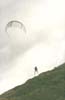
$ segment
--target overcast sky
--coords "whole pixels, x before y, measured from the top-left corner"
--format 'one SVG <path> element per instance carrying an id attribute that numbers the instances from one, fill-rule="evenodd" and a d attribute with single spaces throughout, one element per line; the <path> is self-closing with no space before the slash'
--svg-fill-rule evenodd
<path id="1" fill-rule="evenodd" d="M 0 94 L 12 88 L 17 85 L 24 83 L 27 79 L 34 77 L 34 67 L 38 65 L 39 73 L 49 70 L 53 69 L 54 67 L 59 65 L 65 62 L 65 23 L 65 0 L 6 0 L 8 1 L 3 0 L 1 1 L 0 2 Z M 21 28 L 21 30 L 16 28 L 14 31 L 14 29 L 12 30 L 10 29 L 7 34 L 7 32 L 5 32 L 5 28 L 8 22 L 13 20 L 17 20 L 23 23 L 24 26 L 26 30 L 26 34 Z"/>

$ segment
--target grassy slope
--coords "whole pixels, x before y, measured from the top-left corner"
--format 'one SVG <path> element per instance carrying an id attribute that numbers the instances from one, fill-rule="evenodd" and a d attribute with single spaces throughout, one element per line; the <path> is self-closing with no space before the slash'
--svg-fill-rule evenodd
<path id="1" fill-rule="evenodd" d="M 60 66 L 59 67 L 54 69 L 54 70 L 43 73 L 36 77 L 27 81 L 24 85 L 19 86 L 7 92 L 0 96 L 0 100 L 65 100 L 65 64 L 64 64 Z"/>

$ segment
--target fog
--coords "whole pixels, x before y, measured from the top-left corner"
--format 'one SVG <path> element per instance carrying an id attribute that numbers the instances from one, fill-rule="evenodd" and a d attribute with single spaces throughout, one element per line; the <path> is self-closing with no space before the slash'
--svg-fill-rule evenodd
<path id="1" fill-rule="evenodd" d="M 34 77 L 34 67 L 37 66 L 39 71 L 39 74 L 46 71 L 51 70 L 61 64 L 65 62 L 65 23 L 65 1 L 63 0 L 17 0 L 19 1 L 13 0 L 7 0 L 7 2 L 3 0 L 0 3 L 0 94 L 18 85 L 22 84 L 32 77 Z M 26 33 L 21 29 L 14 28 L 7 31 L 5 31 L 5 28 L 9 21 L 13 21 L 11 20 L 16 20 L 22 22 L 26 30 Z"/>

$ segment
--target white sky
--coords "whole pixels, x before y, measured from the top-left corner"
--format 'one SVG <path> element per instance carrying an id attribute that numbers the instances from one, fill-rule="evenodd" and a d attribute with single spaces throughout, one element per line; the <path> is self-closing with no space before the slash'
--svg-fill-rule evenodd
<path id="1" fill-rule="evenodd" d="M 65 62 L 65 23 L 65 0 L 17 0 L 19 1 L 13 0 L 7 0 L 7 2 L 3 0 L 1 1 L 0 2 L 0 41 L 0 94 L 20 84 L 22 84 L 28 79 L 34 77 L 34 67 L 38 65 L 39 73 L 44 72 L 48 70 L 50 70 L 64 62 Z M 7 34 L 5 31 L 5 27 L 8 22 L 12 20 L 17 20 L 21 21 L 24 25 L 26 29 L 26 35 L 23 30 L 16 29 L 14 30 L 9 30 Z"/>

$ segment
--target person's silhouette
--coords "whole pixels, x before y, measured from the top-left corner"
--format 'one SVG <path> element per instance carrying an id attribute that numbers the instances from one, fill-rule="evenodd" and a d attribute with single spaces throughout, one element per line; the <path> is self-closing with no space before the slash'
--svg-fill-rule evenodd
<path id="1" fill-rule="evenodd" d="M 35 66 L 34 71 L 34 75 L 37 74 L 38 74 L 38 70 L 37 66 Z"/>

